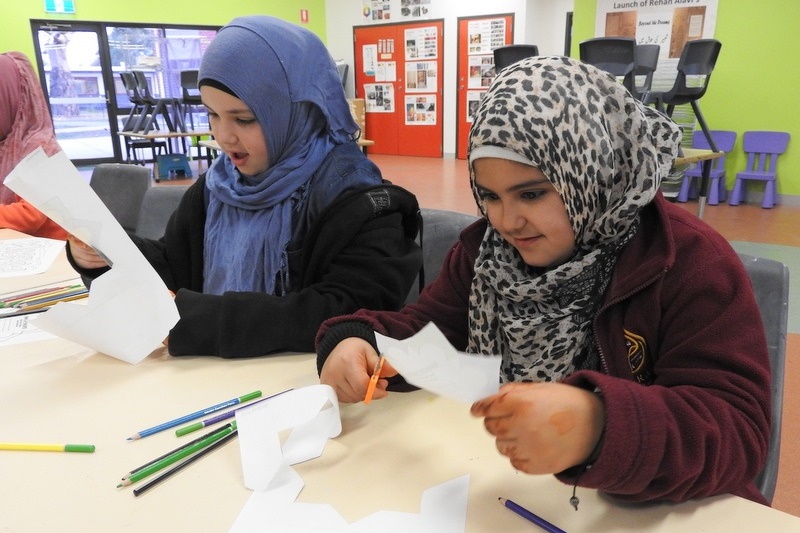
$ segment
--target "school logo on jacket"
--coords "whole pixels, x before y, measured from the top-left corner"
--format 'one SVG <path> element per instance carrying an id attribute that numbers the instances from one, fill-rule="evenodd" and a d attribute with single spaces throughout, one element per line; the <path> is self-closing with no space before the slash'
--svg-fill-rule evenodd
<path id="1" fill-rule="evenodd" d="M 646 340 L 642 337 L 623 328 L 626 345 L 628 349 L 628 361 L 631 372 L 637 382 L 648 385 L 653 382 L 652 368 L 652 364 Z"/>

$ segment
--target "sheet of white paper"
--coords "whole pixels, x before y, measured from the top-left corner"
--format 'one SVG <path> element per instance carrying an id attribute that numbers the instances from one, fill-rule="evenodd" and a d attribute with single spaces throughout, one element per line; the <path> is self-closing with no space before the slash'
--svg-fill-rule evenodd
<path id="1" fill-rule="evenodd" d="M 465 475 L 425 490 L 422 495 L 419 514 L 390 511 L 378 511 L 362 519 L 350 524 L 330 505 L 322 503 L 289 502 L 276 498 L 273 492 L 254 492 L 230 529 L 230 533 L 282 533 L 288 531 L 310 533 L 396 533 L 461 533 L 465 532 L 469 485 L 469 476 Z"/>
<path id="2" fill-rule="evenodd" d="M 38 320 L 37 327 L 132 364 L 138 363 L 162 343 L 179 317 L 175 304 L 163 282 L 100 199 L 62 151 L 49 158 L 40 148 L 23 159 L 4 181 L 6 185 L 72 234 L 90 245 L 108 258 L 113 268 L 92 283 L 86 306 L 69 303 L 59 303 Z"/>
<path id="3" fill-rule="evenodd" d="M 41 318 L 42 313 L 36 313 L 19 316 L 12 316 L 0 315 L 0 346 L 7 346 L 55 338 L 52 334 L 41 330 L 35 325 L 38 318 Z"/>
<path id="4" fill-rule="evenodd" d="M 7 277 L 44 273 L 52 264 L 65 245 L 64 241 L 44 238 L 31 237 L 31 238 L 0 240 L 0 276 Z"/>
<path id="5" fill-rule="evenodd" d="M 429 323 L 412 337 L 404 340 L 396 340 L 376 333 L 377 344 L 380 351 L 407 382 L 436 394 L 471 403 L 495 393 L 499 390 L 499 376 L 501 356 L 472 355 L 457 351 L 433 323 Z"/>

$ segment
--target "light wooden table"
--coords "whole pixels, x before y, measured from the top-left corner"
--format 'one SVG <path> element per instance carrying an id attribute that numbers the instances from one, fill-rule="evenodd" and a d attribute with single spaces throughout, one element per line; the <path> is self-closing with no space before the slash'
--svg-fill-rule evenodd
<path id="1" fill-rule="evenodd" d="M 313 354 L 283 354 L 229 361 L 214 357 L 172 357 L 160 348 L 136 367 L 64 340 L 54 339 L 21 345 L 0 347 L 0 403 L 3 407 L 2 441 L 95 444 L 94 454 L 38 452 L 0 452 L 0 530 L 18 532 L 61 531 L 103 532 L 112 531 L 228 531 L 251 493 L 243 485 L 238 441 L 232 441 L 141 496 L 134 498 L 131 488 L 115 488 L 122 474 L 184 443 L 169 430 L 131 443 L 125 439 L 139 430 L 259 388 L 266 394 L 319 383 Z M 581 504 L 577 512 L 568 504 L 573 489 L 549 476 L 530 476 L 515 472 L 483 428 L 482 421 L 469 415 L 468 405 L 420 391 L 405 394 L 397 393 L 368 405 L 346 405 L 341 409 L 343 434 L 328 442 L 321 457 L 294 467 L 306 483 L 297 501 L 331 504 L 349 523 L 380 510 L 418 513 L 423 490 L 463 475 L 470 475 L 466 532 L 531 533 L 539 529 L 498 504 L 497 497 L 508 497 L 569 532 L 640 531 L 672 533 L 676 531 L 800 531 L 800 518 L 729 495 L 681 504 L 622 505 L 589 489 L 578 488 Z"/>

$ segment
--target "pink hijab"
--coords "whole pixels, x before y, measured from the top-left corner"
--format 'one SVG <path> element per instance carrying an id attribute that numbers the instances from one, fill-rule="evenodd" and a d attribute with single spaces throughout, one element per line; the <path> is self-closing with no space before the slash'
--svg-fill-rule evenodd
<path id="1" fill-rule="evenodd" d="M 24 54 L 17 52 L 0 53 L 0 204 L 8 204 L 19 200 L 16 195 L 2 184 L 6 177 L 20 161 L 40 145 L 49 156 L 60 151 L 55 135 L 49 111 L 39 81 L 31 64 Z"/>

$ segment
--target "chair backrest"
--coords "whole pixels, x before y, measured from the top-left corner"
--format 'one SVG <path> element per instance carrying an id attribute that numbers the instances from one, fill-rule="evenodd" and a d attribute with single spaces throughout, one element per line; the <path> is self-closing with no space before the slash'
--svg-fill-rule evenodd
<path id="1" fill-rule="evenodd" d="M 684 47 L 677 66 L 677 76 L 673 87 L 663 95 L 663 102 L 667 105 L 678 105 L 687 103 L 697 100 L 703 96 L 707 90 L 711 75 L 717 61 L 721 48 L 721 42 L 715 39 L 700 39 L 687 41 Z"/>
<path id="2" fill-rule="evenodd" d="M 339 62 L 341 63 L 336 63 L 337 71 L 341 80 L 343 88 L 346 86 L 347 76 L 349 69 L 349 64 Z"/>
<path id="3" fill-rule="evenodd" d="M 637 93 L 643 94 L 651 90 L 653 74 L 657 68 L 660 51 L 660 45 L 654 44 L 637 44 L 635 47 L 635 59 L 634 76 L 643 78 L 641 85 L 637 82 L 635 85 Z"/>
<path id="4" fill-rule="evenodd" d="M 152 172 L 150 168 L 129 164 L 105 163 L 96 165 L 93 170 L 89 184 L 124 229 L 128 231 L 135 231 L 138 223 L 140 208 L 146 192 L 152 185 Z"/>
<path id="5" fill-rule="evenodd" d="M 778 155 L 785 153 L 791 135 L 787 132 L 767 131 L 746 131 L 743 137 L 743 150 L 748 156 L 747 169 L 751 171 L 775 173 L 777 160 Z"/>
<path id="6" fill-rule="evenodd" d="M 739 254 L 751 280 L 765 330 L 772 374 L 772 424 L 767 459 L 764 467 L 755 480 L 756 486 L 771 504 L 774 496 L 779 464 L 785 365 L 786 339 L 788 327 L 789 271 L 785 264 L 778 261 L 743 254 Z"/>
<path id="7" fill-rule="evenodd" d="M 144 72 L 139 70 L 132 70 L 136 83 L 137 90 L 141 98 L 146 101 L 151 103 L 155 103 L 155 99 L 151 93 L 147 78 Z"/>
<path id="8" fill-rule="evenodd" d="M 138 224 L 135 231 L 136 235 L 144 238 L 157 239 L 162 237 L 169 219 L 179 204 L 189 185 L 160 185 L 148 189 L 141 204 Z"/>
<path id="9" fill-rule="evenodd" d="M 513 44 L 495 48 L 493 52 L 496 73 L 516 62 L 526 58 L 539 55 L 538 46 L 530 44 Z"/>
<path id="10" fill-rule="evenodd" d="M 142 99 L 138 92 L 136 81 L 133 73 L 124 70 L 120 75 L 127 97 L 134 105 L 142 105 Z"/>
<path id="11" fill-rule="evenodd" d="M 726 154 L 732 151 L 734 147 L 737 135 L 736 131 L 716 130 L 711 130 L 710 133 L 718 149 Z M 701 130 L 697 130 L 693 132 L 692 143 L 693 148 L 709 150 L 711 148 L 705 133 Z M 712 161 L 712 170 L 720 170 L 724 169 L 725 161 L 725 154 L 723 156 Z M 702 167 L 703 163 L 701 162 L 696 165 L 699 171 Z"/>
<path id="12" fill-rule="evenodd" d="M 182 90 L 182 98 L 184 102 L 192 104 L 201 102 L 198 82 L 199 70 L 195 69 L 185 70 L 180 72 L 180 82 Z"/>
<path id="13" fill-rule="evenodd" d="M 477 220 L 478 216 L 445 210 L 424 208 L 420 210 L 422 220 L 420 228 L 419 239 L 423 254 L 423 263 L 421 273 L 411 290 L 405 303 L 411 303 L 416 301 L 424 285 L 432 282 L 438 276 L 445 258 L 452 247 L 457 241 L 462 230 Z"/>
<path id="14" fill-rule="evenodd" d="M 630 93 L 636 96 L 634 69 L 635 71 L 635 56 L 636 42 L 634 38 L 612 37 L 598 37 L 581 42 L 579 46 L 580 60 L 604 70 L 617 77 L 622 79 L 622 83 Z"/>

